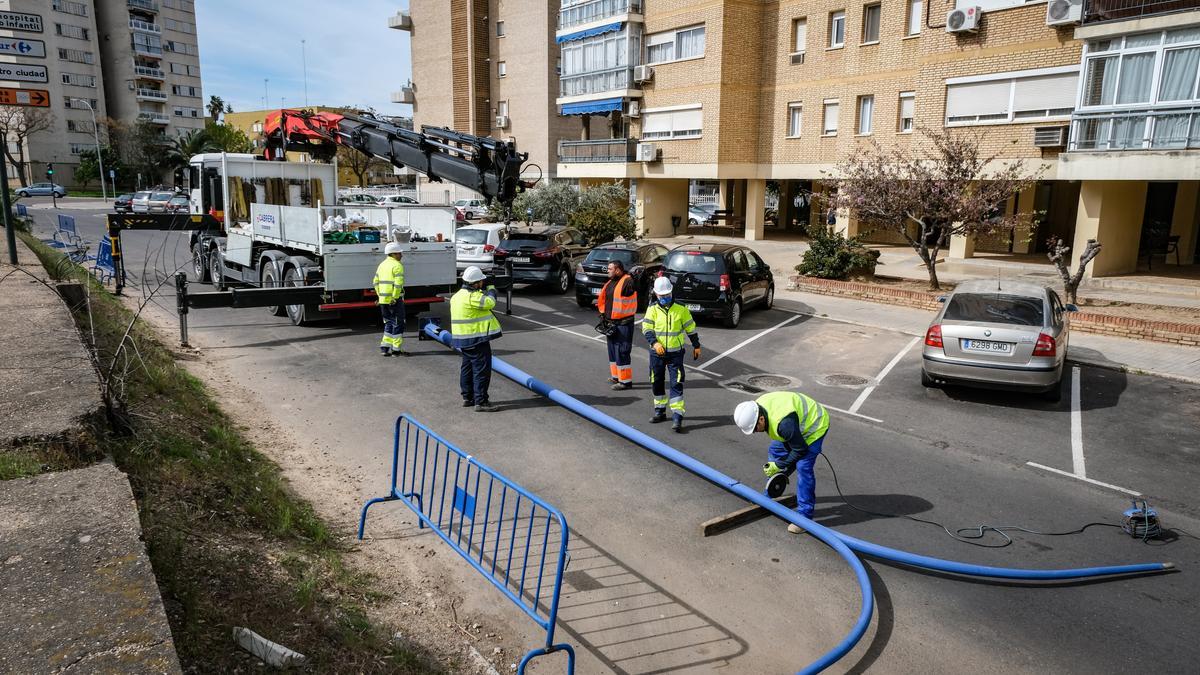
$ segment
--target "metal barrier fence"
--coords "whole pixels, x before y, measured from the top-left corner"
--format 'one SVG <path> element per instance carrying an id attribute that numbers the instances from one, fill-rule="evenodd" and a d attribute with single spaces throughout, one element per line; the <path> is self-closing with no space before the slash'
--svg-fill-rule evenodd
<path id="1" fill-rule="evenodd" d="M 379 502 L 402 501 L 417 515 L 421 529 L 428 527 L 547 632 L 544 646 L 529 651 L 520 662 L 518 673 L 524 673 L 527 664 L 537 656 L 564 650 L 568 656 L 568 673 L 574 673 L 575 653 L 568 643 L 553 643 L 562 581 L 568 558 L 568 526 L 559 510 L 462 451 L 407 415 L 400 415 L 395 424 L 390 490 L 387 496 L 368 500 L 361 512 L 358 536 L 363 539 L 368 509 Z"/>
<path id="2" fill-rule="evenodd" d="M 28 210 L 25 204 L 18 204 L 15 206 L 16 214 L 19 216 L 25 217 L 28 216 Z"/>

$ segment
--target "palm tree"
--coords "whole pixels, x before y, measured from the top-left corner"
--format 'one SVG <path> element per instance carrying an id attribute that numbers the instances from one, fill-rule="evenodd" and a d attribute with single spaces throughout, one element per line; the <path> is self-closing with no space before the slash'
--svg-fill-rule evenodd
<path id="1" fill-rule="evenodd" d="M 191 158 L 196 155 L 216 150 L 215 145 L 205 129 L 193 129 L 176 137 L 170 141 L 170 147 L 168 148 L 166 162 L 168 168 L 172 171 L 187 167 Z"/>
<path id="2" fill-rule="evenodd" d="M 227 105 L 220 96 L 212 95 L 207 106 L 206 106 L 211 118 L 214 123 L 218 122 L 221 114 L 226 111 Z M 231 108 L 228 112 L 232 112 Z"/>

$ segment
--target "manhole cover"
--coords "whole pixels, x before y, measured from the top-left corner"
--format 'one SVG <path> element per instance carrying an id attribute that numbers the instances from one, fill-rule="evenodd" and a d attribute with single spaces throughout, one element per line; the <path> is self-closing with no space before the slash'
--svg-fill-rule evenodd
<path id="1" fill-rule="evenodd" d="M 774 375 L 755 375 L 746 378 L 747 383 L 754 387 L 762 389 L 769 388 L 785 388 L 790 386 L 792 382 L 790 378 L 784 376 Z"/>
<path id="2" fill-rule="evenodd" d="M 831 386 L 849 386 L 849 387 L 866 385 L 869 381 L 867 378 L 848 374 L 838 373 L 822 375 L 821 381 L 825 384 Z"/>
<path id="3" fill-rule="evenodd" d="M 735 381 L 731 381 L 722 384 L 728 388 L 754 394 L 762 393 L 762 389 L 758 387 Z"/>

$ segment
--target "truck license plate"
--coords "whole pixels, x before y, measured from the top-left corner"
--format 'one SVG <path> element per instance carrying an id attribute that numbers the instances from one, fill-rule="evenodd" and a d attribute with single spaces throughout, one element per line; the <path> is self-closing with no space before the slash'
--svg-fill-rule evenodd
<path id="1" fill-rule="evenodd" d="M 978 340 L 962 339 L 962 349 L 966 351 L 984 353 L 1009 354 L 1012 352 L 1012 343 L 999 342 L 983 340 Z"/>
<path id="2" fill-rule="evenodd" d="M 515 264 L 527 264 L 530 262 L 530 258 L 526 257 L 514 257 L 510 260 Z"/>

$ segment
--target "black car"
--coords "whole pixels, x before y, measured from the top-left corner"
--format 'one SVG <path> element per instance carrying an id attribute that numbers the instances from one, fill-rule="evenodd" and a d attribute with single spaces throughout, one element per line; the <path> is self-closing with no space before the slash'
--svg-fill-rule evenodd
<path id="1" fill-rule="evenodd" d="M 133 194 L 123 194 L 115 198 L 114 203 L 114 211 L 118 213 L 127 213 L 132 212 L 132 204 Z"/>
<path id="2" fill-rule="evenodd" d="M 502 233 L 494 257 L 494 265 L 500 268 L 511 262 L 513 278 L 515 282 L 544 284 L 557 293 L 565 293 L 569 290 L 576 266 L 585 258 L 590 249 L 585 239 L 577 229 L 559 227 L 544 227 L 525 229 L 511 229 L 506 236 Z"/>
<path id="3" fill-rule="evenodd" d="M 756 305 L 766 308 L 772 307 L 775 289 L 773 274 L 765 261 L 749 248 L 730 244 L 689 244 L 672 249 L 666 261 L 664 274 L 674 284 L 674 301 L 684 304 L 697 319 L 706 317 L 722 319 L 726 326 L 735 327 L 740 323 L 743 310 Z"/>
<path id="4" fill-rule="evenodd" d="M 575 275 L 577 304 L 585 308 L 592 306 L 608 279 L 607 264 L 613 260 L 619 260 L 631 276 L 638 293 L 638 310 L 644 310 L 649 300 L 651 284 L 661 271 L 669 251 L 666 247 L 655 243 L 640 241 L 626 242 L 612 242 L 596 246 L 578 267 Z"/>

